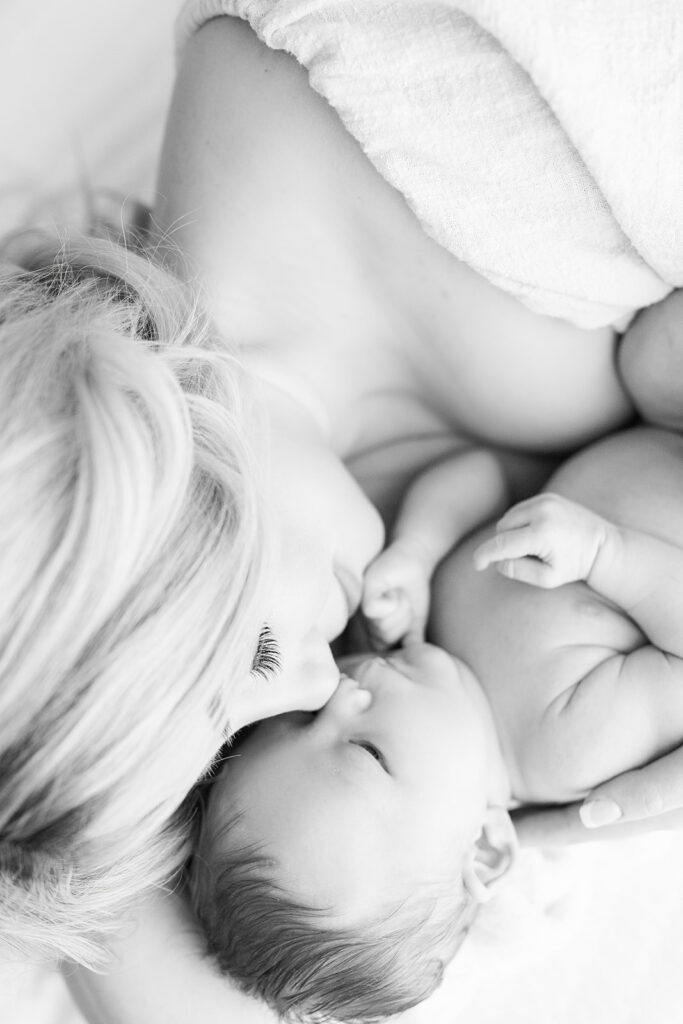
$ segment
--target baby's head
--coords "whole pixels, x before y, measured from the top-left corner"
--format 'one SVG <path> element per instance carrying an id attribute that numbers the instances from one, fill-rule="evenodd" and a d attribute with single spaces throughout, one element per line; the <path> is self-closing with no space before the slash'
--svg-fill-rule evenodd
<path id="1" fill-rule="evenodd" d="M 318 713 L 294 713 L 264 721 L 235 750 L 212 788 L 192 878 L 196 905 L 218 963 L 250 993 L 258 995 L 279 1013 L 299 1021 L 330 1019 L 354 1022 L 382 1020 L 425 999 L 439 983 L 446 964 L 456 952 L 490 884 L 505 872 L 514 851 L 514 833 L 505 809 L 494 803 L 502 766 L 490 710 L 480 686 L 466 666 L 433 646 L 419 645 L 383 657 L 358 660 L 328 702 Z"/>

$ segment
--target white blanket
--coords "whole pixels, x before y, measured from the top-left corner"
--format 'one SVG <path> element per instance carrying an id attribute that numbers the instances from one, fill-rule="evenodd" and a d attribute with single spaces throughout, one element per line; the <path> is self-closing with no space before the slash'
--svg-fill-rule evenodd
<path id="1" fill-rule="evenodd" d="M 683 283 L 683 6 L 679 0 L 394 0 L 189 0 L 179 23 L 178 46 L 204 20 L 223 12 L 245 18 L 266 45 L 292 53 L 308 71 L 311 85 L 329 101 L 381 174 L 403 194 L 428 233 L 450 252 L 536 310 L 590 327 L 617 322 Z"/>

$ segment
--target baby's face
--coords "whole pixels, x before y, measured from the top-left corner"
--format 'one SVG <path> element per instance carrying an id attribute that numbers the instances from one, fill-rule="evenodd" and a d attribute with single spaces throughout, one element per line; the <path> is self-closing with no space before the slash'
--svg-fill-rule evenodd
<path id="1" fill-rule="evenodd" d="M 495 737 L 490 712 L 481 688 L 467 667 L 439 649 L 425 643 L 380 657 L 352 659 L 334 694 L 318 713 L 295 712 L 262 722 L 228 760 L 212 791 L 209 812 L 216 834 L 220 828 L 222 798 L 236 802 L 244 814 L 245 843 L 257 842 L 279 862 L 278 882 L 309 905 L 331 909 L 337 923 L 352 925 L 387 903 L 407 897 L 416 885 L 452 883 L 458 875 L 462 856 L 478 837 L 486 810 Z"/>

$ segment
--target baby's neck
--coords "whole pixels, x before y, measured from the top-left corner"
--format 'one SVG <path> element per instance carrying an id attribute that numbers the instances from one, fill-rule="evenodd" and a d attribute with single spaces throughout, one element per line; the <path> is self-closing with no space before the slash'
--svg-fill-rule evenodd
<path id="1" fill-rule="evenodd" d="M 471 678 L 476 686 L 476 694 L 473 687 L 473 698 L 478 701 L 490 732 L 491 772 L 491 784 L 492 802 L 507 808 L 515 807 L 527 800 L 527 788 L 519 762 L 515 742 L 504 718 L 497 714 L 484 687 L 473 673 Z"/>
<path id="2" fill-rule="evenodd" d="M 490 802 L 498 806 L 509 807 L 514 804 L 517 769 L 514 758 L 510 756 L 510 748 L 496 723 L 490 701 L 484 689 L 474 673 L 459 672 L 460 677 L 467 688 L 471 699 L 478 709 L 488 737 L 489 763 L 489 786 Z"/>

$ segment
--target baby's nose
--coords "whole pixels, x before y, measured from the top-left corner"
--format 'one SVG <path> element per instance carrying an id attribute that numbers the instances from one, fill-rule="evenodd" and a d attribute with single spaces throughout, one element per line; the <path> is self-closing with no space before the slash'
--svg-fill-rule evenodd
<path id="1" fill-rule="evenodd" d="M 328 715 L 337 719 L 341 718 L 352 717 L 367 710 L 372 703 L 372 695 L 370 691 L 362 686 L 351 676 L 342 673 L 337 688 L 325 707 L 322 709 L 321 716 Z"/>

